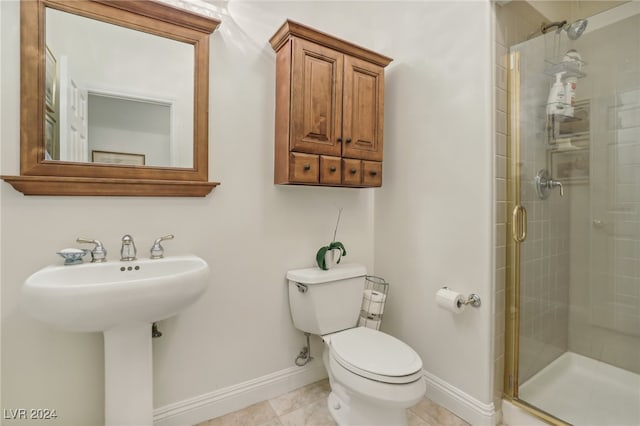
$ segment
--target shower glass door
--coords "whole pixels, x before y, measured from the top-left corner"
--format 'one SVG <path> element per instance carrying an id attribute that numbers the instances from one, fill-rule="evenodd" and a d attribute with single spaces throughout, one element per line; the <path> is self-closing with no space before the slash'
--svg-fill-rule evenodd
<path id="1" fill-rule="evenodd" d="M 513 327 L 513 369 L 509 376 L 514 400 L 553 421 L 581 425 L 640 425 L 640 3 L 631 2 L 590 18 L 587 30 L 576 40 L 569 39 L 565 31 L 553 31 L 512 47 L 510 51 L 510 206 L 514 209 L 511 221 L 510 282 L 514 286 Z M 564 84 L 576 83 L 576 99 L 572 108 L 564 105 L 562 114 L 550 114 L 547 107 L 550 88 L 559 73 Z"/>

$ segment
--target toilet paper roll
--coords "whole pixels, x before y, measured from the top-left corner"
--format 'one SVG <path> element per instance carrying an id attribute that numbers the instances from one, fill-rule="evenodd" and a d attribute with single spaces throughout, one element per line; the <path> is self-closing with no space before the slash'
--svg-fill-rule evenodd
<path id="1" fill-rule="evenodd" d="M 367 312 L 372 314 L 381 315 L 384 311 L 384 306 L 386 298 L 386 294 L 370 289 L 365 289 L 364 292 L 362 304 L 361 309 Z"/>
<path id="2" fill-rule="evenodd" d="M 370 317 L 366 317 L 361 315 L 358 322 L 358 326 L 363 327 L 371 328 L 372 329 L 379 330 L 381 325 L 381 318 Z"/>
<path id="3" fill-rule="evenodd" d="M 465 299 L 463 295 L 459 293 L 445 287 L 438 290 L 436 294 L 436 299 L 438 306 L 448 310 L 456 314 L 464 311 L 465 307 L 464 303 Z"/>

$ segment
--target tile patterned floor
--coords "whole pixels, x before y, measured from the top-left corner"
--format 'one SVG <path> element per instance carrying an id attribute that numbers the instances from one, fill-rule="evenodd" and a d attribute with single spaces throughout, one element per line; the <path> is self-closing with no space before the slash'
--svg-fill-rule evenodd
<path id="1" fill-rule="evenodd" d="M 326 399 L 330 391 L 328 379 L 311 384 L 270 400 L 257 403 L 246 408 L 232 413 L 200 423 L 195 426 L 332 426 L 336 425 L 329 412 Z M 469 426 L 469 424 L 442 407 L 425 398 L 410 409 L 408 414 L 409 426 Z"/>

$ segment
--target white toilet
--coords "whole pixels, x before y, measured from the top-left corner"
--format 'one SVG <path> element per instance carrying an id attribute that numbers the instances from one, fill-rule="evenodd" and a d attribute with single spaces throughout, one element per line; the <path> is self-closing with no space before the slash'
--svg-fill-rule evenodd
<path id="1" fill-rule="evenodd" d="M 316 268 L 291 270 L 287 273 L 290 307 L 294 326 L 301 331 L 321 336 L 325 343 L 323 361 L 329 375 L 331 390 L 328 400 L 329 411 L 340 426 L 379 426 L 407 425 L 406 409 L 417 403 L 425 395 L 426 385 L 422 377 L 422 362 L 418 354 L 410 347 L 401 341 L 385 333 L 365 327 L 355 327 L 358 321 L 365 283 L 366 270 L 363 265 L 343 264 L 327 271 Z"/>

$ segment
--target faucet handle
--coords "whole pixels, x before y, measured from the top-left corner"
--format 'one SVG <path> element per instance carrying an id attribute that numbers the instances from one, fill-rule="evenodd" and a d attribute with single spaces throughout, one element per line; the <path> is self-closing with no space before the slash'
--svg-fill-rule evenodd
<path id="1" fill-rule="evenodd" d="M 170 240 L 174 238 L 174 234 L 170 234 L 165 236 L 157 238 L 154 242 L 150 250 L 150 258 L 153 259 L 159 259 L 164 257 L 164 249 L 161 244 L 161 242 L 166 240 Z"/>
<path id="2" fill-rule="evenodd" d="M 91 251 L 92 263 L 97 263 L 104 262 L 108 259 L 106 259 L 107 252 L 103 245 L 99 240 L 90 239 L 79 237 L 75 240 L 79 243 L 95 244 L 94 248 Z"/>

